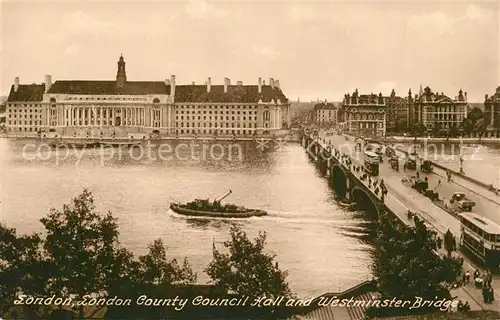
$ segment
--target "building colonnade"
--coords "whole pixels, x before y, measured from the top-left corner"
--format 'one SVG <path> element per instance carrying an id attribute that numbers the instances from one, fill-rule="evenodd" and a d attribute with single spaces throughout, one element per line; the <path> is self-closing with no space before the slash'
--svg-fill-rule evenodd
<path id="1" fill-rule="evenodd" d="M 97 105 L 81 106 L 58 104 L 44 104 L 42 107 L 42 127 L 96 127 L 107 126 L 130 127 L 147 127 L 168 128 L 172 126 L 173 105 L 161 106 L 101 106 Z"/>

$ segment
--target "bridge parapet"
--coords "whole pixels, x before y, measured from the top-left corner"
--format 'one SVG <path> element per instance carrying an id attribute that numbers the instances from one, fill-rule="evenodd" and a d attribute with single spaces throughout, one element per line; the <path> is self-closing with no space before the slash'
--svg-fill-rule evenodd
<path id="1" fill-rule="evenodd" d="M 334 165 L 331 161 L 335 162 L 335 165 L 341 168 L 345 175 L 347 180 L 347 192 L 352 197 L 352 193 L 356 190 L 362 190 L 374 204 L 374 206 L 379 214 L 384 208 L 384 196 L 381 185 L 378 181 L 369 177 L 366 179 L 361 179 L 365 174 L 360 168 L 359 166 L 354 165 L 348 155 L 342 153 L 329 144 L 328 145 L 324 139 L 314 137 L 310 135 L 306 134 L 305 137 L 306 144 L 304 146 L 311 157 L 319 161 L 328 161 L 328 171 L 333 169 Z M 374 191 L 378 189 L 378 193 Z"/>

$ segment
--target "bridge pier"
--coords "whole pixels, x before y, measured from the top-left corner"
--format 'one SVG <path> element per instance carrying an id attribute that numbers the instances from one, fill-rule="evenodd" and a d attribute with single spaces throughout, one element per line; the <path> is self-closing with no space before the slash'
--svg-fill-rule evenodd
<path id="1" fill-rule="evenodd" d="M 369 186 L 358 177 L 356 173 L 352 172 L 352 166 L 348 166 L 346 162 L 342 160 L 342 155 L 335 148 L 328 146 L 324 146 L 309 136 L 305 135 L 304 141 L 306 150 L 311 158 L 315 159 L 319 169 L 322 174 L 328 177 L 330 185 L 334 191 L 341 199 L 348 200 L 355 202 L 361 207 L 374 214 L 378 215 L 382 212 L 386 211 L 384 202 L 374 193 L 373 188 Z"/>

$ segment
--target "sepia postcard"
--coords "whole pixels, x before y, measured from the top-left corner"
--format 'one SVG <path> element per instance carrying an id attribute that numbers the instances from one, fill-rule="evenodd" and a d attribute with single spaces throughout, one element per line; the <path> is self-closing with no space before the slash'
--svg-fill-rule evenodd
<path id="1" fill-rule="evenodd" d="M 0 1 L 0 320 L 72 319 L 317 320 L 414 319 L 500 319 L 500 3 L 495 1 L 260 1 L 35 1 Z"/>

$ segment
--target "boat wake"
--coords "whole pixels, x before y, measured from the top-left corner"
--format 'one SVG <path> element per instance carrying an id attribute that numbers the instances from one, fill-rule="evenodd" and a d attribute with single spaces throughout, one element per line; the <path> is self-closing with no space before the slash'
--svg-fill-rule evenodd
<path id="1" fill-rule="evenodd" d="M 212 221 L 217 221 L 230 223 L 235 222 L 244 222 L 242 221 L 253 222 L 270 221 L 291 224 L 303 224 L 326 225 L 337 227 L 343 227 L 350 226 L 355 227 L 359 225 L 359 221 L 350 219 L 340 219 L 333 217 L 329 217 L 325 216 L 321 217 L 315 216 L 300 216 L 300 213 L 277 211 L 267 211 L 268 215 L 259 217 L 239 218 L 208 217 L 196 216 L 187 216 L 178 214 L 169 208 L 166 213 L 170 217 L 177 220 L 194 221 L 194 220 L 207 222 Z"/>

